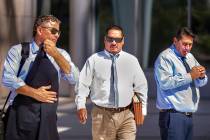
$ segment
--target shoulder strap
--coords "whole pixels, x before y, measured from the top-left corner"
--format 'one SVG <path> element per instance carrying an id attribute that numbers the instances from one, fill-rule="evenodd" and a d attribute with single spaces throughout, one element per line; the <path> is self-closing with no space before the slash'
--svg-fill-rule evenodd
<path id="1" fill-rule="evenodd" d="M 28 42 L 22 42 L 21 45 L 22 45 L 21 56 L 22 57 L 20 62 L 19 69 L 17 74 L 17 78 L 18 77 L 23 66 L 25 62 L 25 61 L 29 56 L 30 47 L 30 43 Z M 2 111 L 4 114 L 4 110 L 9 98 L 11 94 L 11 91 L 10 91 L 7 97 L 3 107 L 2 110 Z"/>
<path id="2" fill-rule="evenodd" d="M 30 45 L 29 47 L 30 43 L 28 42 L 23 42 L 21 43 L 22 47 L 21 54 L 22 57 L 20 62 L 19 69 L 17 75 L 18 77 L 19 75 L 21 70 L 24 64 L 26 59 L 27 59 L 29 55 Z"/>

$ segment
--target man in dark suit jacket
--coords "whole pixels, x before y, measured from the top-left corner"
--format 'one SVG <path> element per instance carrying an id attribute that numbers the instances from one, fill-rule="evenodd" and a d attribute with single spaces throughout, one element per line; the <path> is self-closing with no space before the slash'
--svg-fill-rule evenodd
<path id="1" fill-rule="evenodd" d="M 36 19 L 33 30 L 33 39 L 29 46 L 30 51 L 29 56 L 26 60 L 20 72 L 19 76 L 16 76 L 18 71 L 21 58 L 21 45 L 19 44 L 12 47 L 9 51 L 6 60 L 5 60 L 3 73 L 2 82 L 5 86 L 11 89 L 12 93 L 9 100 L 10 104 L 10 109 L 8 123 L 6 130 L 5 139 L 8 140 L 57 140 L 59 139 L 56 122 L 57 118 L 56 115 L 58 96 L 59 82 L 61 77 L 62 78 L 70 83 L 74 84 L 78 76 L 78 71 L 75 65 L 71 61 L 69 54 L 64 50 L 56 47 L 56 42 L 60 35 L 60 21 L 55 17 L 51 15 L 46 15 L 40 17 Z"/>

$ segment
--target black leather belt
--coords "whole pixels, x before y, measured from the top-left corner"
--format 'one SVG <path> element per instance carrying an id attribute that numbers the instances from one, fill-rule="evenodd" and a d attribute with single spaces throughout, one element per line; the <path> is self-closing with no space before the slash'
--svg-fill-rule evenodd
<path id="1" fill-rule="evenodd" d="M 176 113 L 180 113 L 185 115 L 189 117 L 192 117 L 192 114 L 194 113 L 190 112 L 181 112 L 174 109 L 161 109 L 160 112 L 165 112 Z"/>
<path id="2" fill-rule="evenodd" d="M 95 104 L 95 106 L 99 108 L 107 111 L 116 112 L 120 112 L 124 111 L 128 109 L 130 109 L 130 105 L 129 105 L 125 107 L 114 108 L 110 108 L 99 106 Z"/>

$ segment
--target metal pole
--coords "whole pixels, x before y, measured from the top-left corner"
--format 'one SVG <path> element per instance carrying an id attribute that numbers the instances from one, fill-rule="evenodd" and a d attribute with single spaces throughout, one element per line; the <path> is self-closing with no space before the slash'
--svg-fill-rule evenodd
<path id="1" fill-rule="evenodd" d="M 134 33 L 134 55 L 137 56 L 138 54 L 138 36 L 139 38 L 138 30 L 138 26 L 139 18 L 138 20 L 139 12 L 139 0 L 135 0 L 134 3 L 135 3 L 134 6 L 134 29 L 133 27 Z"/>
<path id="2" fill-rule="evenodd" d="M 90 41 L 91 39 L 90 46 L 91 48 L 89 49 L 91 49 L 89 53 L 90 53 L 89 55 L 93 54 L 96 50 L 96 15 L 95 10 L 96 4 L 96 0 L 91 0 L 91 7 L 90 12 L 91 10 L 90 18 L 91 22 L 90 20 L 90 27 L 91 25 L 90 30 L 91 30 L 90 33 Z"/>
<path id="3" fill-rule="evenodd" d="M 143 52 L 143 68 L 148 68 L 149 57 L 150 45 L 151 30 L 152 14 L 152 10 L 153 0 L 145 0 L 145 4 L 144 17 L 144 24 L 143 35 L 144 33 L 143 48 L 144 46 L 143 50 L 144 54 Z"/>

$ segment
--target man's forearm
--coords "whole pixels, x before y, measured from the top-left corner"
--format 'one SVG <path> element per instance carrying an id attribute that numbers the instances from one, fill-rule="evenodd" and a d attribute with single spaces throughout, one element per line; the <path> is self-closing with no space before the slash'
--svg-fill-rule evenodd
<path id="1" fill-rule="evenodd" d="M 71 67 L 69 63 L 64 57 L 63 55 L 62 55 L 58 52 L 54 57 L 54 58 L 56 62 L 59 66 L 62 71 L 66 74 L 69 74 L 71 70 Z"/>
<path id="2" fill-rule="evenodd" d="M 50 91 L 51 87 L 51 85 L 46 86 L 42 86 L 37 89 L 31 87 L 27 85 L 24 85 L 17 89 L 16 90 L 17 93 L 20 94 L 33 98 L 38 101 L 42 102 L 53 103 L 56 101 L 57 101 L 57 93 L 53 91 Z"/>
<path id="3" fill-rule="evenodd" d="M 20 94 L 34 98 L 34 96 L 36 93 L 36 91 L 34 90 L 37 90 L 27 85 L 23 85 L 25 86 L 21 86 L 20 88 L 16 89 L 16 93 L 19 94 Z"/>

